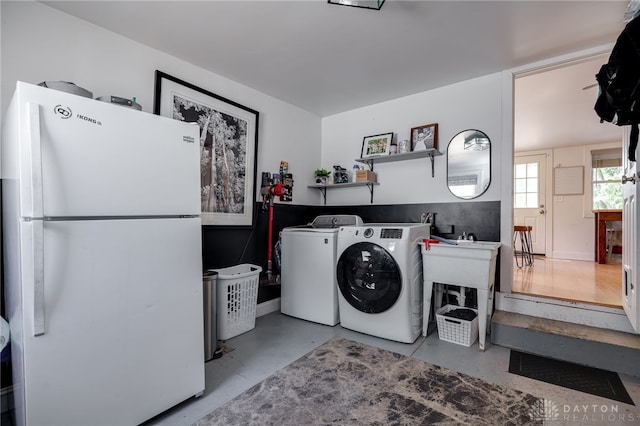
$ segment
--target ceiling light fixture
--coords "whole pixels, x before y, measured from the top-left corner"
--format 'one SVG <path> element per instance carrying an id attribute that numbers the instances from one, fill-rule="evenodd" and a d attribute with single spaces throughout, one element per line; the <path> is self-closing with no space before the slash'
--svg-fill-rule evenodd
<path id="1" fill-rule="evenodd" d="M 475 136 L 470 139 L 464 141 L 464 150 L 481 151 L 486 150 L 490 145 L 488 138 L 478 137 Z"/>
<path id="2" fill-rule="evenodd" d="M 361 8 L 380 10 L 385 1 L 386 0 L 328 0 L 328 3 L 338 5 L 349 6 Z"/>

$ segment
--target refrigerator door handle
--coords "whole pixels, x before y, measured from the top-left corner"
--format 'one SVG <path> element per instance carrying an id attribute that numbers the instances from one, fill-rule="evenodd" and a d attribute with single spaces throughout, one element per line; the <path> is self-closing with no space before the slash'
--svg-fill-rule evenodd
<path id="1" fill-rule="evenodd" d="M 22 179 L 30 183 L 28 190 L 31 194 L 31 212 L 32 226 L 33 270 L 34 297 L 33 314 L 33 336 L 42 336 L 45 332 L 45 306 L 44 283 L 44 225 L 42 219 L 44 215 L 43 198 L 42 158 L 41 145 L 40 116 L 40 105 L 36 103 L 27 102 L 28 112 L 28 133 L 31 163 L 30 179 Z"/>
<path id="2" fill-rule="evenodd" d="M 40 104 L 28 102 L 27 104 L 29 112 L 28 117 L 29 122 L 28 127 L 29 147 L 31 151 L 31 174 L 30 179 L 23 179 L 23 182 L 32 182 L 28 190 L 31 194 L 31 218 L 42 218 L 44 214 L 43 201 L 43 188 L 42 165 L 41 139 L 40 122 Z"/>
<path id="3" fill-rule="evenodd" d="M 33 264 L 34 301 L 33 312 L 33 336 L 40 336 L 45 334 L 45 310 L 44 265 L 44 224 L 42 220 L 34 220 L 31 225 L 32 232 Z"/>

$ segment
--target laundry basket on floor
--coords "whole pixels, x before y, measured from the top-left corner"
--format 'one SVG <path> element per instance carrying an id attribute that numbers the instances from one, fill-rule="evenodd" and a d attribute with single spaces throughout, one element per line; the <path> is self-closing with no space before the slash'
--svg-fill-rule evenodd
<path id="1" fill-rule="evenodd" d="M 225 340 L 236 336 L 251 330 L 255 327 L 256 312 L 259 278 L 262 267 L 250 264 L 241 264 L 231 267 L 211 270 L 217 272 L 217 329 L 218 339 Z"/>
<path id="2" fill-rule="evenodd" d="M 445 315 L 448 312 L 461 307 L 453 305 L 445 305 L 436 312 L 437 323 L 439 339 L 453 343 L 469 347 L 478 339 L 478 318 L 476 309 L 464 308 L 475 312 L 476 316 L 471 320 L 452 318 Z"/>

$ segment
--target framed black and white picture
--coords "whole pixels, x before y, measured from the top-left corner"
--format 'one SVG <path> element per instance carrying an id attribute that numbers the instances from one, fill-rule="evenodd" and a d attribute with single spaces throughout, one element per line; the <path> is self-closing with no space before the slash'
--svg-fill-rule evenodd
<path id="1" fill-rule="evenodd" d="M 253 227 L 255 222 L 254 206 L 255 202 L 256 160 L 258 143 L 258 130 L 259 113 L 254 110 L 160 71 L 155 72 L 155 88 L 154 113 L 163 116 L 183 121 L 196 123 L 200 126 L 201 216 L 203 225 Z"/>
<path id="2" fill-rule="evenodd" d="M 433 149 L 438 149 L 438 123 L 433 123 L 412 128 L 411 131 L 411 151 L 421 151 Z"/>

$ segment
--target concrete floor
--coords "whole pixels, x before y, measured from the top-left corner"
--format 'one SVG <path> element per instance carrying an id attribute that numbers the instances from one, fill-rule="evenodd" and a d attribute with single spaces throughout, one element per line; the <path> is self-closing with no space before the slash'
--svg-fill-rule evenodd
<path id="1" fill-rule="evenodd" d="M 224 342 L 225 347 L 232 350 L 219 359 L 206 362 L 206 389 L 203 396 L 190 399 L 146 423 L 148 425 L 186 426 L 192 423 L 333 337 L 338 336 L 413 357 L 436 365 L 454 370 L 495 383 L 530 393 L 553 403 L 559 412 L 559 419 L 548 423 L 554 425 L 605 425 L 636 424 L 640 422 L 640 406 L 629 405 L 552 385 L 508 373 L 510 349 L 489 344 L 484 352 L 479 351 L 477 342 L 469 348 L 439 340 L 436 331 L 425 337 L 420 336 L 412 345 L 385 340 L 344 329 L 339 325 L 331 327 L 297 319 L 274 312 L 256 319 L 256 329 Z M 640 405 L 640 377 L 620 376 L 634 402 Z"/>

